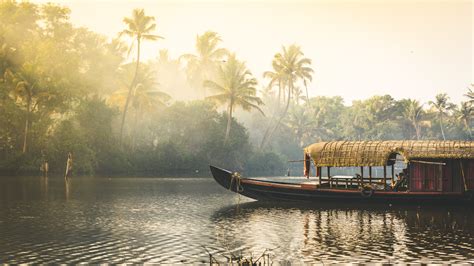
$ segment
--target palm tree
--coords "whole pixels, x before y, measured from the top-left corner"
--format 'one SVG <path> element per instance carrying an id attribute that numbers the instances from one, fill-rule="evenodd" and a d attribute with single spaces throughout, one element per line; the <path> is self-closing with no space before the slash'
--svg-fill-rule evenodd
<path id="1" fill-rule="evenodd" d="M 155 79 L 155 73 L 148 65 L 144 65 L 136 78 L 136 84 L 132 90 L 131 105 L 135 110 L 146 111 L 150 111 L 154 109 L 158 106 L 164 106 L 171 98 L 168 94 L 159 90 L 159 85 Z M 108 100 L 109 104 L 115 105 L 123 109 L 125 106 L 129 90 L 125 84 L 129 82 L 132 74 L 131 63 L 122 68 L 121 74 L 124 78 L 124 84 L 123 88 L 116 91 L 112 94 Z"/>
<path id="2" fill-rule="evenodd" d="M 474 105 L 474 84 L 471 84 L 471 88 L 468 88 L 468 93 L 463 96 L 466 96 L 469 100 L 469 104 Z"/>
<path id="3" fill-rule="evenodd" d="M 187 72 L 189 81 L 206 95 L 203 85 L 203 81 L 212 79 L 219 66 L 228 54 L 228 51 L 224 48 L 219 48 L 219 45 L 222 40 L 216 32 L 208 31 L 203 34 L 196 37 L 196 45 L 195 43 L 196 54 L 185 54 L 180 57 L 187 62 Z"/>
<path id="4" fill-rule="evenodd" d="M 270 79 L 267 89 L 271 90 L 275 85 L 278 89 L 278 100 L 277 104 L 279 105 L 279 104 L 282 99 L 282 94 L 283 96 L 283 101 L 285 100 L 284 91 L 286 84 L 285 76 L 284 76 L 276 70 L 274 71 L 268 71 L 264 72 L 263 77 L 266 78 Z M 278 68 L 278 66 L 274 64 L 277 63 L 274 60 L 274 63 L 273 69 Z"/>
<path id="5" fill-rule="evenodd" d="M 292 96 L 295 92 L 296 88 L 296 83 L 301 80 L 305 85 L 306 89 L 307 82 L 312 80 L 313 69 L 310 67 L 311 63 L 310 59 L 305 57 L 299 46 L 293 44 L 287 47 L 282 46 L 282 52 L 275 54 L 272 64 L 273 71 L 269 72 L 265 72 L 267 77 L 271 78 L 270 83 L 275 83 L 277 80 L 279 85 L 279 90 L 284 91 L 285 89 L 287 94 L 286 99 L 286 105 L 275 126 L 270 125 L 267 129 L 262 140 L 260 147 L 261 149 L 264 147 L 287 113 Z M 283 84 L 285 87 L 281 89 Z"/>
<path id="6" fill-rule="evenodd" d="M 469 135 L 469 138 L 472 139 L 472 134 L 470 124 L 470 122 L 472 118 L 473 113 L 473 109 L 472 105 L 468 102 L 461 102 L 458 109 L 455 109 L 456 118 L 463 123 L 464 127 L 467 131 Z"/>
<path id="7" fill-rule="evenodd" d="M 233 53 L 228 59 L 227 62 L 219 67 L 217 73 L 215 80 L 206 80 L 203 82 L 203 86 L 216 92 L 217 94 L 207 97 L 206 98 L 221 105 L 227 105 L 227 124 L 224 143 L 227 143 L 230 134 L 233 112 L 235 107 L 240 107 L 247 112 L 254 108 L 263 114 L 263 111 L 258 106 L 263 104 L 262 100 L 256 96 L 256 88 L 257 82 L 243 62 L 238 61 Z"/>
<path id="8" fill-rule="evenodd" d="M 420 139 L 421 135 L 421 128 L 420 123 L 424 112 L 423 109 L 423 104 L 420 104 L 418 100 L 409 99 L 408 100 L 404 106 L 402 111 L 403 115 L 407 118 L 415 130 L 416 138 L 418 140 Z"/>
<path id="9" fill-rule="evenodd" d="M 300 147 L 303 147 L 305 143 L 305 138 L 311 135 L 311 130 L 313 127 L 314 123 L 311 118 L 311 111 L 303 106 L 296 105 L 290 109 L 288 117 L 284 120 L 284 124 L 292 131 Z"/>
<path id="10" fill-rule="evenodd" d="M 13 63 L 13 54 L 15 53 L 16 49 L 12 47 L 7 45 L 1 38 L 0 41 L 0 73 L 4 74 L 6 70 L 11 68 L 14 64 Z M 2 78 L 4 77 L 0 76 L 0 80 L 4 79 Z"/>
<path id="11" fill-rule="evenodd" d="M 446 139 L 443 126 L 443 118 L 447 113 L 448 111 L 453 109 L 453 104 L 448 102 L 449 98 L 446 93 L 441 93 L 436 95 L 435 100 L 434 102 L 430 100 L 429 104 L 431 105 L 437 110 L 439 123 L 440 123 L 440 127 L 443 139 L 443 140 L 447 140 Z"/>
<path id="12" fill-rule="evenodd" d="M 133 89 L 130 102 L 135 114 L 132 137 L 132 149 L 134 146 L 134 141 L 137 129 L 138 129 L 137 123 L 142 120 L 141 118 L 144 113 L 151 113 L 158 107 L 166 106 L 171 98 L 168 94 L 158 89 L 158 84 L 155 79 L 155 72 L 150 69 L 147 65 L 144 66 L 136 78 L 136 84 Z M 132 71 L 130 63 L 124 67 L 122 74 L 125 78 L 124 87 L 113 93 L 108 100 L 109 104 L 117 106 L 121 109 L 125 108 L 126 103 L 129 91 L 126 85 L 130 79 Z"/>
<path id="13" fill-rule="evenodd" d="M 39 98 L 49 98 L 53 97 L 48 92 L 39 90 L 38 85 L 38 71 L 34 64 L 26 63 L 20 67 L 18 71 L 14 73 L 8 69 L 5 74 L 6 80 L 13 86 L 13 90 L 10 93 L 10 97 L 14 99 L 18 105 L 23 105 L 26 110 L 25 126 L 24 131 L 23 140 L 22 153 L 26 153 L 27 149 L 27 142 L 31 120 L 31 115 L 34 110 L 37 107 Z"/>
<path id="14" fill-rule="evenodd" d="M 134 9 L 132 13 L 132 17 L 130 18 L 127 17 L 122 20 L 127 25 L 127 29 L 123 30 L 120 35 L 125 35 L 133 39 L 132 44 L 130 47 L 130 51 L 133 49 L 136 40 L 137 48 L 137 54 L 135 72 L 134 77 L 130 85 L 123 112 L 121 124 L 120 137 L 120 141 L 122 140 L 123 132 L 124 125 L 128 108 L 132 95 L 133 88 L 135 87 L 136 83 L 137 76 L 139 71 L 140 60 L 140 56 L 141 40 L 147 40 L 154 41 L 159 39 L 163 39 L 163 37 L 156 35 L 150 34 L 156 29 L 156 23 L 154 23 L 155 18 L 152 16 L 146 16 L 143 9 Z"/>

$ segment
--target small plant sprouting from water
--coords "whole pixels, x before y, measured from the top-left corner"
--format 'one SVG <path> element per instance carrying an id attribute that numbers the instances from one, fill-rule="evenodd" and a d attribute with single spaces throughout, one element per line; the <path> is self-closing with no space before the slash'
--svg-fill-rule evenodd
<path id="1" fill-rule="evenodd" d="M 229 250 L 227 250 L 228 254 L 226 255 L 221 253 L 221 254 L 216 253 L 212 254 L 207 248 L 203 246 L 205 250 L 209 257 L 209 265 L 234 265 L 234 263 L 238 265 L 256 265 L 254 266 L 261 265 L 272 265 L 273 263 L 271 260 L 269 252 L 271 250 L 265 249 L 264 251 L 260 256 L 255 259 L 251 253 L 249 257 L 242 254 L 242 250 L 238 256 Z M 224 262 L 218 260 L 216 254 L 220 255 L 227 260 Z"/>

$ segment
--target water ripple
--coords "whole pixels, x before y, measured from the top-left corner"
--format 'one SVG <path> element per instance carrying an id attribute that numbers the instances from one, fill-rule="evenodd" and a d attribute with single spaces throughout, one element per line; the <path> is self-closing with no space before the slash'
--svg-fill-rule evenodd
<path id="1" fill-rule="evenodd" d="M 266 251 L 274 262 L 319 263 L 373 262 L 436 263 L 474 263 L 474 214 L 470 209 L 405 207 L 331 206 L 272 205 L 254 202 L 241 198 L 219 187 L 211 179 L 135 179 L 127 178 L 113 179 L 85 178 L 72 180 L 66 190 L 61 179 L 50 179 L 46 185 L 36 178 L 0 179 L 0 263 L 162 263 L 166 264 L 187 263 L 208 263 L 208 251 L 223 263 L 227 257 L 242 255 L 256 257 Z"/>

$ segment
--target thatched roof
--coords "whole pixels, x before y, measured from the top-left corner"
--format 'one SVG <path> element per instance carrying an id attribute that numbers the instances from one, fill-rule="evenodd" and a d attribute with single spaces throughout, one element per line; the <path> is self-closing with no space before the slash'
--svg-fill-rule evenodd
<path id="1" fill-rule="evenodd" d="M 380 166 L 387 165 L 389 158 L 394 158 L 396 153 L 401 154 L 407 162 L 413 159 L 426 158 L 436 159 L 451 158 L 455 158 L 474 159 L 474 141 L 333 141 L 329 142 L 321 142 L 313 144 L 305 148 L 305 152 L 311 156 L 316 166 L 337 166 L 341 167 L 356 166 Z"/>

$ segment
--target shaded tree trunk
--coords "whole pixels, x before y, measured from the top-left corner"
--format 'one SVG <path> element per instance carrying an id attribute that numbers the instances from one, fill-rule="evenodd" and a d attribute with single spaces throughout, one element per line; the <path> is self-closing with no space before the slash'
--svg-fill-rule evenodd
<path id="1" fill-rule="evenodd" d="M 421 136 L 421 130 L 419 126 L 420 125 L 416 125 L 416 130 L 415 128 L 416 132 L 416 136 L 417 140 L 420 140 Z"/>
<path id="2" fill-rule="evenodd" d="M 279 107 L 280 102 L 281 98 L 281 93 L 282 95 L 281 90 L 282 92 L 281 84 L 281 80 L 279 80 L 278 90 L 279 88 L 278 95 L 278 99 L 277 106 Z"/>
<path id="3" fill-rule="evenodd" d="M 421 139 L 420 138 L 420 130 L 419 126 L 416 122 L 416 120 L 415 122 L 413 119 L 412 124 L 415 130 L 415 135 L 417 140 Z"/>
<path id="4" fill-rule="evenodd" d="M 265 134 L 262 140 L 260 147 L 262 150 L 271 138 L 274 132 L 276 131 L 284 117 L 285 117 L 289 108 L 291 97 L 291 93 L 293 89 L 293 84 L 291 78 L 289 84 L 288 89 L 288 93 L 287 102 L 284 111 L 277 122 L 274 128 L 271 130 L 267 130 L 268 134 Z M 269 129 L 272 127 L 270 125 Z"/>
<path id="5" fill-rule="evenodd" d="M 464 119 L 464 124 L 468 131 L 469 137 L 471 141 L 472 139 L 472 133 L 468 122 L 467 119 Z"/>
<path id="6" fill-rule="evenodd" d="M 131 150 L 134 151 L 135 151 L 136 147 L 136 142 L 138 131 L 137 132 L 139 117 L 139 113 L 140 111 L 138 107 L 135 111 L 135 117 L 133 122 L 134 124 L 132 130 L 133 131 L 131 134 Z"/>
<path id="7" fill-rule="evenodd" d="M 274 113 L 271 118 L 268 126 L 265 131 L 259 148 L 262 149 L 268 135 L 269 134 L 272 127 L 272 125 L 274 121 L 275 113 L 279 110 L 282 97 L 282 90 L 283 90 L 281 86 L 282 86 L 281 80 L 279 80 L 279 84 L 278 89 L 279 87 L 278 96 L 277 107 Z M 283 101 L 284 99 L 284 93 L 283 95 Z"/>
<path id="8" fill-rule="evenodd" d="M 26 120 L 24 132 L 24 137 L 23 144 L 22 153 L 26 153 L 27 147 L 27 139 L 29 128 L 29 120 L 27 117 Z"/>
<path id="9" fill-rule="evenodd" d="M 309 96 L 307 85 L 306 80 L 304 80 L 304 84 L 306 92 L 306 96 L 308 104 L 309 104 L 310 101 Z"/>
<path id="10" fill-rule="evenodd" d="M 226 144 L 229 138 L 231 127 L 232 121 L 233 103 L 233 102 L 232 99 L 229 105 L 228 112 L 228 119 L 227 124 L 225 137 L 224 142 Z"/>
<path id="11" fill-rule="evenodd" d="M 26 153 L 27 149 L 27 141 L 29 129 L 29 123 L 31 108 L 31 95 L 28 91 L 27 108 L 26 120 L 25 124 L 24 135 L 23 144 L 22 153 Z"/>
<path id="12" fill-rule="evenodd" d="M 130 85 L 129 91 L 127 97 L 122 117 L 120 132 L 120 136 L 119 140 L 121 146 L 122 143 L 124 126 L 126 118 L 127 111 L 129 106 L 132 95 L 132 91 L 134 86 L 135 85 L 139 69 L 140 59 L 140 37 L 137 37 L 137 60 L 135 72 L 134 76 Z"/>
<path id="13" fill-rule="evenodd" d="M 447 140 L 446 139 L 443 127 L 443 120 L 441 114 L 439 118 L 440 123 L 440 127 L 443 139 L 443 140 Z"/>

